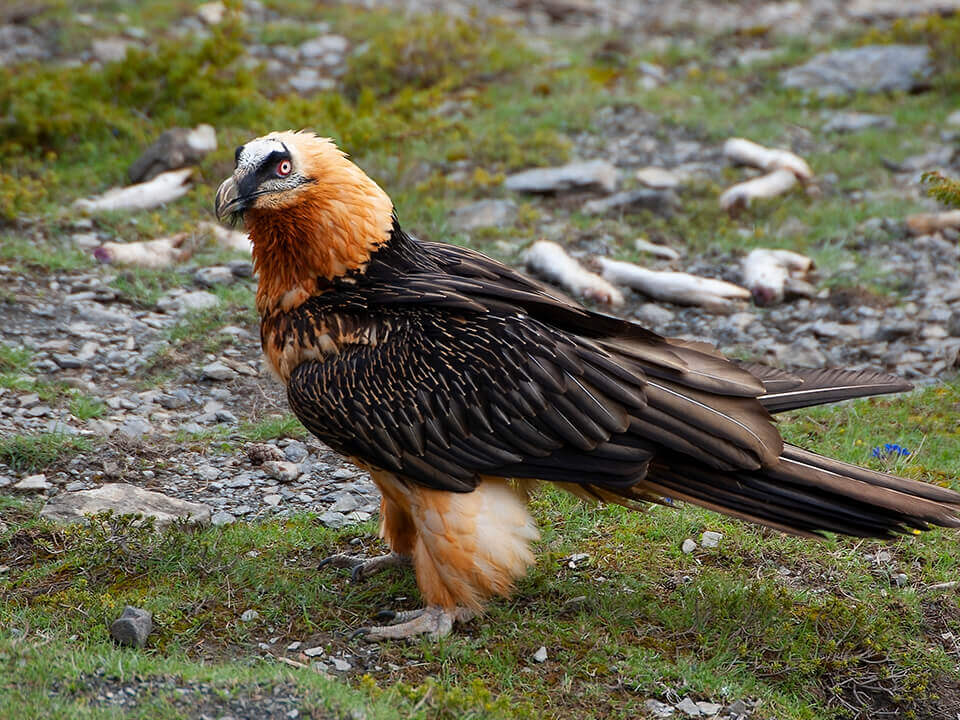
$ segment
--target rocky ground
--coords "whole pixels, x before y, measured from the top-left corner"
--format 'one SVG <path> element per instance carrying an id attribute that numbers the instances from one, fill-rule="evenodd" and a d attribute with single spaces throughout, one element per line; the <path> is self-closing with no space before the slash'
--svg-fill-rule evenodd
<path id="1" fill-rule="evenodd" d="M 469 243 L 518 266 L 531 240 L 554 239 L 590 268 L 600 256 L 742 284 L 746 249 L 791 246 L 816 259 L 811 293 L 766 308 L 743 301 L 721 310 L 657 302 L 630 290 L 620 307 L 595 306 L 636 320 L 659 333 L 713 342 L 734 357 L 793 367 L 883 368 L 924 386 L 952 379 L 960 362 L 960 258 L 958 226 L 919 234 L 904 222 L 911 213 L 937 209 L 920 178 L 925 171 L 960 174 L 960 123 L 954 94 L 940 86 L 945 69 L 932 47 L 869 46 L 838 57 L 831 45 L 889 30 L 896 18 L 960 10 L 960 3 L 932 0 L 908 4 L 874 0 L 798 3 L 621 3 L 604 0 L 507 0 L 490 3 L 377 0 L 351 4 L 310 21 L 281 5 L 245 0 L 241 20 L 254 30 L 233 67 L 257 68 L 260 93 L 294 104 L 283 122 L 295 123 L 336 93 L 356 100 L 357 59 L 372 52 L 361 31 L 360 6 L 419 16 L 442 11 L 458 18 L 497 17 L 543 57 L 544 78 L 517 92 L 550 98 L 557 73 L 583 71 L 598 87 L 583 93 L 583 120 L 553 123 L 549 141 L 531 131 L 502 152 L 542 142 L 545 149 L 508 162 L 446 135 L 398 161 L 405 140 L 387 139 L 385 151 L 358 158 L 393 193 L 409 230 L 427 237 Z M 0 259 L 0 494 L 46 502 L 120 482 L 207 507 L 214 526 L 312 514 L 317 524 L 335 530 L 357 526 L 353 550 L 375 550 L 369 531 L 380 501 L 369 477 L 308 435 L 287 412 L 282 389 L 269 375 L 260 359 L 258 327 L 250 309 L 256 284 L 248 253 L 214 248 L 202 230 L 217 181 L 230 169 L 229 148 L 262 130 L 237 123 L 216 129 L 220 149 L 197 162 L 197 183 L 185 199 L 142 213 L 87 213 L 67 202 L 40 204 L 5 222 Z M 49 16 L 25 6 L 0 10 L 0 68 L 38 61 L 53 67 L 109 69 L 131 50 L 153 51 L 155 29 L 136 7 L 107 18 L 93 7 Z M 158 674 L 129 684 L 93 671 L 82 681 L 84 701 L 110 708 L 146 708 L 157 694 L 177 694 L 205 717 L 304 717 L 296 687 L 251 685 L 225 701 L 211 685 Z M 239 619 L 258 629 L 243 641 L 252 654 L 342 676 L 415 674 L 420 661 L 349 646 L 330 632 L 296 634 L 257 624 L 266 607 L 252 604 Z M 770 145 L 787 146 L 811 162 L 816 178 L 784 198 L 768 200 L 731 217 L 716 205 L 721 189 L 760 173 L 733 165 L 721 151 L 726 137 L 755 134 Z M 760 699 L 675 691 L 679 680 L 640 698 L 649 717 L 766 718 Z M 159 272 L 97 262 L 93 250 L 108 241 L 147 240 L 174 230 L 203 238 L 198 251 Z M 411 124 L 473 125 L 497 104 L 475 90 L 491 80 L 480 73 Z M 230 14 L 217 2 L 174 14 L 163 31 L 172 38 L 212 38 Z M 531 167 L 561 164 L 562 160 L 590 162 L 583 176 L 523 189 L 516 176 Z M 93 185 L 64 185 L 68 201 L 122 182 L 128 166 L 99 170 Z M 416 87 L 428 62 L 407 51 L 391 72 Z M 524 666 L 555 670 L 553 644 L 523 655 Z M 837 703 L 859 713 L 859 696 L 836 692 Z M 802 121 L 780 119 L 780 107 L 801 111 Z M 157 134 L 152 126 L 137 149 L 137 155 Z M 566 157 L 549 161 L 555 147 L 567 148 Z"/>

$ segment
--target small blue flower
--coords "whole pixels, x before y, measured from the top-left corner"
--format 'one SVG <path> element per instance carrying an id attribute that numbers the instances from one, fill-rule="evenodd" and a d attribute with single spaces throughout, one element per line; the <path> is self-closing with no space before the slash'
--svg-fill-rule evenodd
<path id="1" fill-rule="evenodd" d="M 911 451 L 903 447 L 898 444 L 886 443 L 882 448 L 878 446 L 873 448 L 871 454 L 875 458 L 884 458 L 891 455 L 898 456 L 911 456 Z"/>

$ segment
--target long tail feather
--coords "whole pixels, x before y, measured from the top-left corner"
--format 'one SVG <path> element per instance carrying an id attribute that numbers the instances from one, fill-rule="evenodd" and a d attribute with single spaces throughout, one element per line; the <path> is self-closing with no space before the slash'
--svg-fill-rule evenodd
<path id="1" fill-rule="evenodd" d="M 796 370 L 788 373 L 756 365 L 743 366 L 763 381 L 767 392 L 759 398 L 766 409 L 773 413 L 837 402 L 848 399 L 902 392 L 912 389 L 912 384 L 894 376 L 870 370 L 856 371 L 838 369 Z"/>
<path id="2" fill-rule="evenodd" d="M 889 538 L 904 532 L 927 529 L 932 525 L 960 528 L 960 494 L 951 490 L 846 464 L 788 445 L 779 462 L 772 467 L 751 471 L 724 472 L 677 456 L 652 463 L 643 485 L 645 490 L 652 490 L 736 517 L 804 536 L 821 534 L 826 531 L 855 536 Z"/>

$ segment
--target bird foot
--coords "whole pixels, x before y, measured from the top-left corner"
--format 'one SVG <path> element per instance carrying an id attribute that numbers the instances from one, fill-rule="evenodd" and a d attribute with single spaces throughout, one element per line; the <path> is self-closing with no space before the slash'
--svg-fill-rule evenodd
<path id="1" fill-rule="evenodd" d="M 318 569 L 328 566 L 351 569 L 351 580 L 357 582 L 365 579 L 387 568 L 399 566 L 409 566 L 412 562 L 407 556 L 392 552 L 384 555 L 372 558 L 366 558 L 341 554 L 335 554 L 323 559 L 318 565 Z"/>
<path id="2" fill-rule="evenodd" d="M 467 622 L 477 614 L 472 610 L 460 607 L 448 610 L 434 605 L 421 609 L 397 612 L 385 611 L 377 615 L 380 620 L 392 620 L 393 624 L 361 628 L 354 632 L 351 637 L 361 637 L 365 640 L 375 642 L 385 640 L 410 638 L 419 635 L 425 635 L 434 640 L 449 635 L 455 622 Z"/>

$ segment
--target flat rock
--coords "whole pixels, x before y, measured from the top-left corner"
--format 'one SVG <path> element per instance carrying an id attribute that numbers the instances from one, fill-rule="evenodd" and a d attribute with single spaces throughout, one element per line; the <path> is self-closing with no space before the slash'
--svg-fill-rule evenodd
<path id="1" fill-rule="evenodd" d="M 194 128 L 175 127 L 165 131 L 153 142 L 129 168 L 128 175 L 132 183 L 144 182 L 164 172 L 196 164 L 217 147 L 216 133 L 212 125 L 202 124 Z"/>
<path id="2" fill-rule="evenodd" d="M 239 375 L 235 370 L 224 363 L 220 361 L 215 361 L 204 366 L 201 371 L 203 378 L 220 381 L 230 380 L 235 378 Z"/>
<path id="3" fill-rule="evenodd" d="M 896 123 L 892 117 L 884 115 L 853 112 L 838 112 L 829 115 L 827 121 L 822 128 L 824 132 L 831 132 L 848 133 L 877 128 L 886 129 L 894 127 Z"/>
<path id="4" fill-rule="evenodd" d="M 125 483 L 112 483 L 93 490 L 63 493 L 48 502 L 41 511 L 41 517 L 60 524 L 70 524 L 84 521 L 84 515 L 110 510 L 117 514 L 141 514 L 154 519 L 156 527 L 163 528 L 181 517 L 193 524 L 207 524 L 211 518 L 211 508 L 204 504 L 194 503 L 170 497 L 161 493 L 150 491 Z"/>
<path id="5" fill-rule="evenodd" d="M 94 57 L 101 62 L 115 62 L 124 60 L 126 56 L 127 50 L 130 45 L 130 41 L 123 38 L 113 37 L 94 40 L 92 44 L 92 52 Z"/>
<path id="6" fill-rule="evenodd" d="M 517 216 L 517 204 L 510 200 L 494 199 L 485 199 L 459 208 L 452 213 L 451 223 L 455 229 L 467 231 L 484 227 L 503 227 L 512 223 Z"/>
<path id="7" fill-rule="evenodd" d="M 51 483 L 47 481 L 45 474 L 36 474 L 24 478 L 12 486 L 14 490 L 25 492 L 41 492 L 49 489 L 53 487 Z"/>
<path id="8" fill-rule="evenodd" d="M 679 204 L 676 196 L 672 191 L 645 188 L 620 192 L 603 198 L 587 201 L 582 209 L 585 214 L 595 215 L 604 214 L 611 211 L 625 212 L 643 210 L 649 210 L 660 213 L 667 213 Z"/>
<path id="9" fill-rule="evenodd" d="M 210 287 L 221 285 L 229 284 L 235 281 L 237 277 L 229 267 L 225 266 L 209 266 L 197 270 L 194 274 L 194 280 L 200 284 Z"/>
<path id="10" fill-rule="evenodd" d="M 697 543 L 692 539 L 688 538 L 683 541 L 681 547 L 682 553 L 688 554 L 692 553 L 697 547 Z"/>
<path id="11" fill-rule="evenodd" d="M 172 312 L 178 315 L 182 315 L 191 312 L 205 310 L 218 306 L 220 302 L 219 298 L 215 295 L 206 291 L 199 290 L 175 295 L 169 295 L 157 301 L 158 308 L 165 312 Z"/>
<path id="12" fill-rule="evenodd" d="M 673 172 L 665 168 L 650 166 L 637 170 L 635 177 L 642 184 L 647 187 L 657 189 L 672 189 L 680 186 L 680 178 Z"/>
<path id="13" fill-rule="evenodd" d="M 597 190 L 608 192 L 615 190 L 618 178 L 617 169 L 605 159 L 571 163 L 563 166 L 544 168 L 535 168 L 510 175 L 506 179 L 504 185 L 509 190 L 527 193 L 552 193 L 573 190 Z"/>
<path id="14" fill-rule="evenodd" d="M 652 698 L 645 700 L 644 707 L 653 717 L 662 718 L 670 717 L 674 714 L 675 710 L 673 706 Z"/>
<path id="15" fill-rule="evenodd" d="M 689 717 L 700 717 L 702 714 L 700 709 L 697 704 L 688 697 L 684 697 L 676 706 L 679 710 Z"/>
<path id="16" fill-rule="evenodd" d="M 701 545 L 706 548 L 714 548 L 718 546 L 723 536 L 722 534 L 714 531 L 704 531 L 701 536 Z"/>
<path id="17" fill-rule="evenodd" d="M 291 75 L 288 79 L 289 84 L 293 90 L 302 95 L 307 95 L 312 93 L 333 90 L 336 86 L 336 82 L 331 78 L 322 75 L 319 71 L 314 68 L 300 68 L 296 73 Z"/>
<path id="18" fill-rule="evenodd" d="M 895 91 L 913 91 L 925 87 L 933 70 L 929 50 L 926 46 L 899 45 L 875 45 L 834 51 L 819 54 L 803 65 L 788 69 L 781 73 L 781 82 L 785 87 L 814 91 L 823 96 L 852 94 L 858 92 L 873 93 Z"/>

